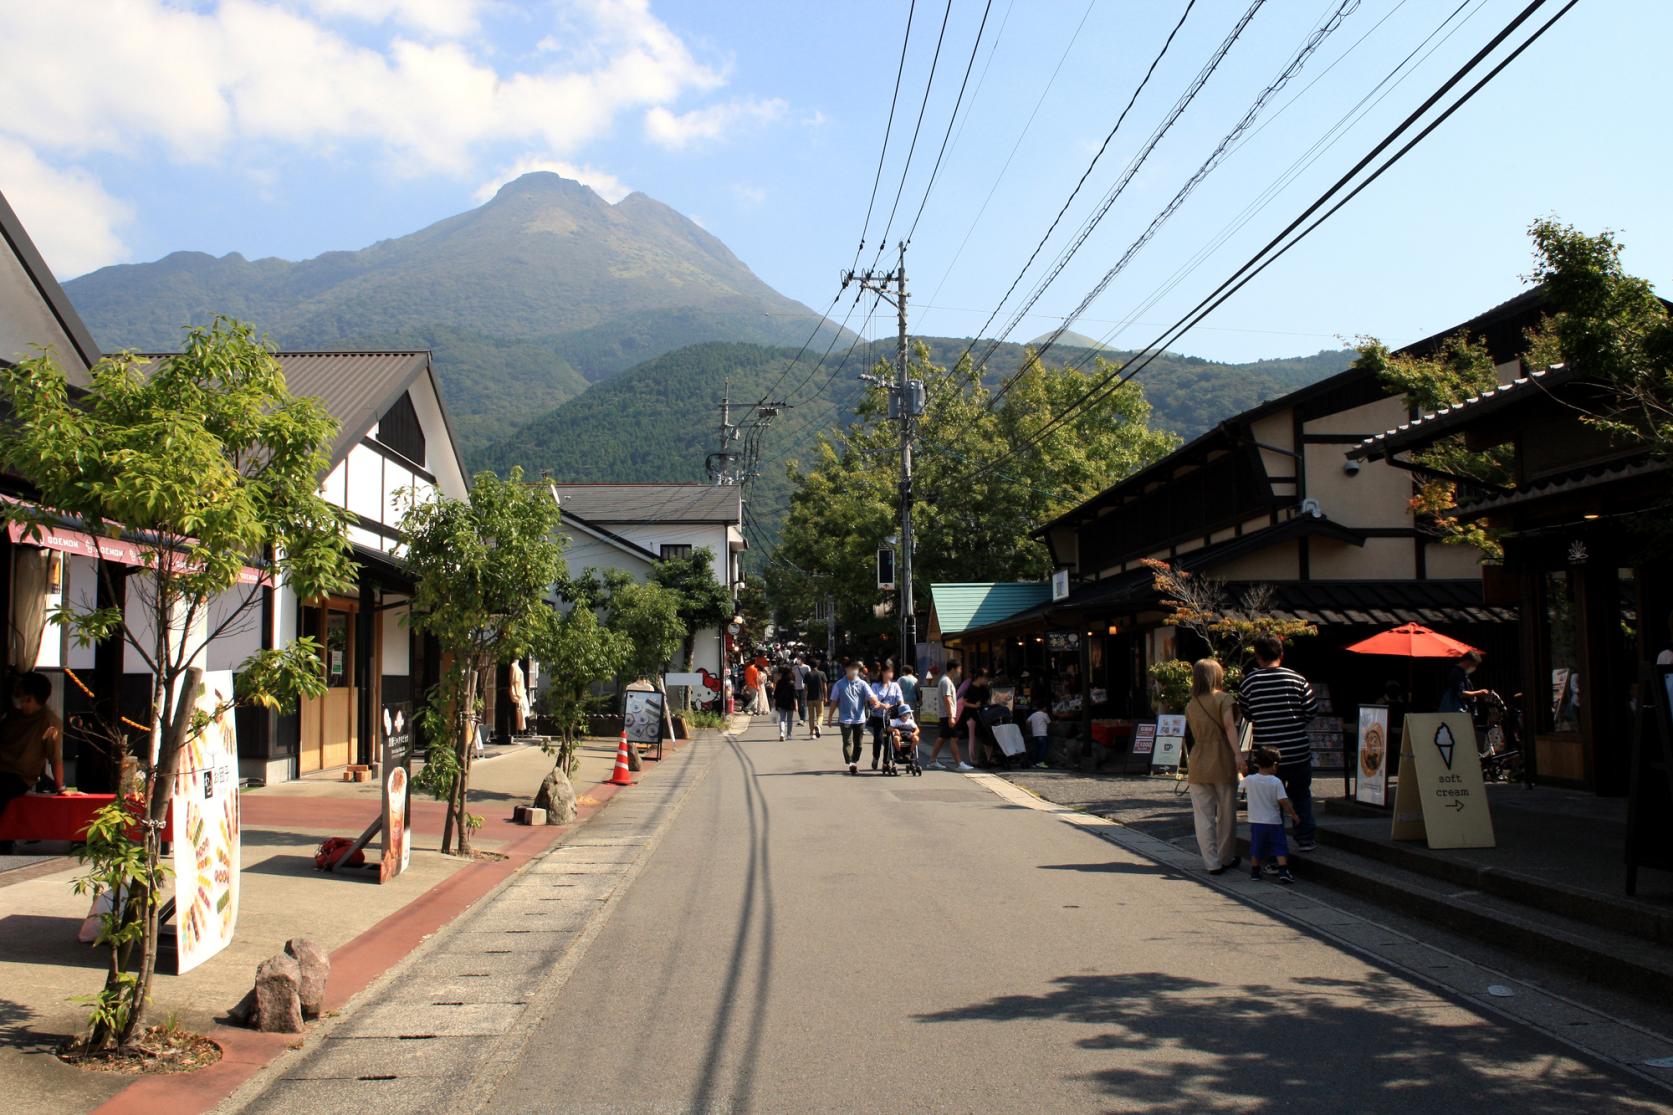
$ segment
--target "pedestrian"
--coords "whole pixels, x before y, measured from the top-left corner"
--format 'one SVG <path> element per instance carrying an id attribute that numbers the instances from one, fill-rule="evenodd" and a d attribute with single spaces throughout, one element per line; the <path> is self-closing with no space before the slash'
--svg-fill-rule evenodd
<path id="1" fill-rule="evenodd" d="M 62 725 L 57 715 L 48 705 L 53 685 L 45 674 L 31 671 L 18 675 L 13 692 L 14 708 L 0 725 L 0 816 L 4 815 L 12 801 L 38 789 L 50 767 L 53 791 L 61 795 L 65 789 Z M 0 840 L 0 854 L 12 854 L 13 842 Z"/>
<path id="2" fill-rule="evenodd" d="M 860 676 L 860 664 L 852 659 L 845 663 L 845 676 L 832 687 L 832 697 L 840 728 L 844 760 L 850 775 L 857 775 L 859 759 L 862 751 L 868 711 L 878 703 L 869 686 Z"/>
<path id="3" fill-rule="evenodd" d="M 811 738 L 821 738 L 821 724 L 826 715 L 826 698 L 829 687 L 829 682 L 818 660 L 814 660 L 807 669 L 804 692 L 808 710 L 806 718 Z"/>
<path id="4" fill-rule="evenodd" d="M 1311 795 L 1312 765 L 1307 725 L 1318 709 L 1314 690 L 1302 675 L 1282 665 L 1283 645 L 1275 636 L 1263 635 L 1254 640 L 1253 648 L 1258 667 L 1248 672 L 1239 687 L 1237 702 L 1253 725 L 1254 746 L 1272 748 L 1278 755 L 1277 775 L 1281 779 L 1295 815 L 1296 850 L 1306 853 L 1316 849 L 1316 828 Z"/>
<path id="5" fill-rule="evenodd" d="M 927 766 L 940 766 L 939 757 L 943 747 L 949 745 L 956 770 L 963 772 L 974 770 L 972 766 L 963 760 L 957 736 L 959 699 L 958 695 L 961 666 L 957 660 L 949 660 L 938 683 L 937 698 L 939 705 L 939 731 Z"/>
<path id="6" fill-rule="evenodd" d="M 902 665 L 897 681 L 902 693 L 904 704 L 915 711 L 919 703 L 919 685 L 913 664 L 909 661 Z"/>
<path id="7" fill-rule="evenodd" d="M 967 753 L 973 760 L 980 756 L 977 741 L 978 729 L 977 710 L 986 706 L 991 698 L 990 674 L 986 667 L 978 667 L 964 690 L 959 719 L 961 730 L 967 734 Z"/>
<path id="8" fill-rule="evenodd" d="M 794 672 L 792 666 L 784 665 L 779 668 L 773 687 L 772 698 L 777 720 L 779 741 L 784 742 L 790 738 L 798 703 L 797 691 L 794 682 Z"/>
<path id="9" fill-rule="evenodd" d="M 1482 653 L 1473 649 L 1467 651 L 1456 660 L 1450 671 L 1437 711 L 1442 713 L 1455 712 L 1471 712 L 1473 707 L 1471 702 L 1490 693 L 1488 689 L 1472 689 L 1468 687 L 1472 676 L 1483 660 Z"/>
<path id="10" fill-rule="evenodd" d="M 902 688 L 894 679 L 892 665 L 886 661 L 879 664 L 876 680 L 871 683 L 871 690 L 875 703 L 871 711 L 870 724 L 873 738 L 872 769 L 877 771 L 884 747 L 888 740 L 888 721 L 903 702 Z"/>
<path id="11" fill-rule="evenodd" d="M 808 710 L 808 703 L 806 687 L 806 678 L 807 668 L 801 656 L 797 655 L 793 659 L 791 665 L 793 685 L 796 691 L 797 707 L 797 718 L 799 723 L 805 726 L 807 722 Z"/>
<path id="12" fill-rule="evenodd" d="M 1297 811 L 1287 796 L 1284 782 L 1276 773 L 1281 767 L 1279 752 L 1269 747 L 1256 747 L 1254 760 L 1258 771 L 1244 780 L 1250 826 L 1251 878 L 1257 881 L 1261 880 L 1263 860 L 1274 860 L 1278 868 L 1278 882 L 1292 885 L 1295 881 L 1288 868 L 1288 859 L 1283 820 L 1286 815 L 1293 820 L 1299 819 Z"/>
<path id="13" fill-rule="evenodd" d="M 743 682 L 745 698 L 745 712 L 749 715 L 753 716 L 757 714 L 757 706 L 762 678 L 759 669 L 753 661 L 749 661 L 745 666 L 743 672 Z"/>
<path id="14" fill-rule="evenodd" d="M 1217 659 L 1205 658 L 1193 664 L 1191 695 L 1185 714 L 1193 745 L 1189 754 L 1188 779 L 1197 844 L 1210 875 L 1218 875 L 1241 862 L 1236 855 L 1236 803 L 1238 776 L 1237 729 L 1235 719 L 1236 699 L 1224 690 L 1224 671 Z"/>
<path id="15" fill-rule="evenodd" d="M 1032 742 L 1034 767 L 1041 768 L 1048 766 L 1050 718 L 1045 709 L 1036 706 L 1026 720 Z"/>

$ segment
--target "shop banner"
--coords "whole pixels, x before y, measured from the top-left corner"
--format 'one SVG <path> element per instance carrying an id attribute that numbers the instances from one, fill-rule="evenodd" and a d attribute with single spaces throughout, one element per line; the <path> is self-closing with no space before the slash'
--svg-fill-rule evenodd
<path id="1" fill-rule="evenodd" d="M 1078 630 L 1052 629 L 1045 633 L 1046 645 L 1048 652 L 1055 653 L 1079 652 L 1081 635 Z"/>
<path id="2" fill-rule="evenodd" d="M 639 744 L 658 744 L 662 740 L 663 710 L 662 695 L 654 691 L 644 690 L 630 690 L 625 693 L 625 728 L 629 742 Z"/>
<path id="3" fill-rule="evenodd" d="M 1184 741 L 1186 733 L 1186 717 L 1179 714 L 1166 714 L 1158 717 L 1155 727 L 1155 735 L 1151 761 L 1151 770 L 1178 770 L 1184 752 Z"/>
<path id="4" fill-rule="evenodd" d="M 1399 778 L 1397 782 L 1391 838 L 1397 840 L 1425 839 L 1430 849 L 1496 846 L 1472 720 L 1466 713 L 1408 714 L 1404 721 Z"/>
<path id="5" fill-rule="evenodd" d="M 1157 734 L 1157 726 L 1155 722 L 1146 721 L 1135 724 L 1134 729 L 1132 755 L 1150 755 L 1154 750 Z"/>
<path id="6" fill-rule="evenodd" d="M 177 935 L 178 974 L 184 974 L 210 959 L 231 941 L 237 920 L 241 853 L 241 820 L 237 773 L 236 731 L 232 707 L 233 677 L 230 671 L 207 672 L 195 701 L 197 709 L 210 716 L 222 710 L 182 752 L 173 788 L 172 835 Z"/>
<path id="7" fill-rule="evenodd" d="M 405 871 L 410 863 L 411 841 L 410 818 L 410 779 L 412 716 L 410 702 L 386 704 L 382 711 L 382 754 L 380 771 L 382 784 L 382 840 L 379 882 L 387 882 Z"/>
<path id="8" fill-rule="evenodd" d="M 1379 806 L 1386 805 L 1388 769 L 1388 741 L 1389 709 L 1385 706 L 1363 705 L 1359 709 L 1357 780 L 1355 796 L 1358 801 Z"/>

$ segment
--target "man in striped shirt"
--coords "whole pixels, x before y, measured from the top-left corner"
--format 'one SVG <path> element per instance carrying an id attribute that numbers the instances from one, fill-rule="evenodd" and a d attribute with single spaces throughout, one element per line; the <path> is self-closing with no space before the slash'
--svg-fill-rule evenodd
<path id="1" fill-rule="evenodd" d="M 1307 728 L 1318 707 L 1311 685 L 1300 674 L 1282 665 L 1283 645 L 1273 635 L 1256 638 L 1253 648 L 1258 667 L 1245 675 L 1238 690 L 1238 703 L 1254 727 L 1254 746 L 1275 748 L 1281 758 L 1277 773 L 1297 814 L 1295 829 L 1297 851 L 1314 851 L 1316 828 L 1311 798 L 1312 763 Z"/>

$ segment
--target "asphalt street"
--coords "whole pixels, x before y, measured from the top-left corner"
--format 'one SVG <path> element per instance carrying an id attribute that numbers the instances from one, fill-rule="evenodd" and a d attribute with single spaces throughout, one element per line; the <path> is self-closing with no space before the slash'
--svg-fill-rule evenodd
<path id="1" fill-rule="evenodd" d="M 542 1018 L 471 1099 L 476 1110 L 503 1112 L 1289 1111 L 1666 1110 L 1666 1093 L 1549 1037 L 1417 983 L 1175 866 L 1161 864 L 991 791 L 978 780 L 939 770 L 919 778 L 845 774 L 835 735 L 781 744 L 762 721 L 741 739 L 703 741 L 717 751 L 610 907 Z"/>

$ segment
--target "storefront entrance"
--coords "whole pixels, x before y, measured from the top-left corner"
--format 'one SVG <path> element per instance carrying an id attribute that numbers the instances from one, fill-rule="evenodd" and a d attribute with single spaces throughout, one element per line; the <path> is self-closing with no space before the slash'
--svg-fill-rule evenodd
<path id="1" fill-rule="evenodd" d="M 353 758 L 359 691 L 355 684 L 356 605 L 353 601 L 332 599 L 323 607 L 303 606 L 299 635 L 314 637 L 323 649 L 328 691 L 321 697 L 302 701 L 300 707 L 299 773 L 305 773 L 347 765 Z"/>

